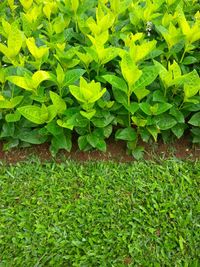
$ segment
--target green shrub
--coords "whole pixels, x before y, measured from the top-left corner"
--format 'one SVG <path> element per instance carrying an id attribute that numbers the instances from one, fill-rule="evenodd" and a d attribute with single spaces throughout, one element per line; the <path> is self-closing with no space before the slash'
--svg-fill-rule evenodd
<path id="1" fill-rule="evenodd" d="M 96 148 L 102 151 L 106 151 L 106 139 L 113 133 L 116 139 L 126 140 L 129 151 L 136 157 L 141 157 L 143 148 L 137 146 L 139 137 L 147 143 L 151 137 L 156 141 L 160 135 L 165 141 L 172 137 L 181 138 L 185 131 L 191 131 L 194 143 L 200 143 L 200 84 L 199 71 L 200 53 L 199 49 L 200 41 L 200 5 L 197 0 L 143 0 L 113 0 L 109 1 L 103 0 L 62 0 L 58 1 L 22 0 L 18 1 L 6 0 L 0 3 L 0 62 L 1 66 L 0 73 L 1 94 L 0 99 L 0 109 L 1 121 L 0 125 L 1 139 L 6 141 L 4 146 L 5 150 L 19 145 L 40 144 L 47 141 L 51 142 L 51 152 L 55 155 L 61 148 L 70 151 L 72 145 L 71 138 L 72 133 L 78 133 L 78 145 L 81 150 Z"/>

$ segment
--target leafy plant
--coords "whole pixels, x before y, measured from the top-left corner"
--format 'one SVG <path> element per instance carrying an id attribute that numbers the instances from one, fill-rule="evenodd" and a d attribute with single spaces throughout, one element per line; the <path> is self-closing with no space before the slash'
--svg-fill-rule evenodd
<path id="1" fill-rule="evenodd" d="M 199 48 L 200 40 L 200 4 L 195 0 L 160 0 L 145 1 L 117 0 L 106 1 L 100 0 L 85 0 L 45 1 L 35 0 L 21 1 L 5 0 L 0 5 L 0 114 L 1 118 L 0 133 L 1 138 L 7 142 L 6 149 L 19 145 L 23 146 L 32 143 L 51 142 L 51 151 L 54 155 L 61 149 L 70 150 L 72 145 L 71 138 L 72 134 L 78 136 L 79 148 L 83 150 L 94 148 L 106 151 L 106 139 L 112 136 L 127 143 L 128 152 L 137 158 L 141 157 L 144 151 L 140 144 L 140 140 L 148 142 L 152 139 L 156 142 L 161 137 L 165 142 L 170 138 L 181 138 L 186 130 L 191 133 L 194 143 L 198 143 L 200 100 L 199 94 L 200 90 L 199 66 L 200 58 Z"/>

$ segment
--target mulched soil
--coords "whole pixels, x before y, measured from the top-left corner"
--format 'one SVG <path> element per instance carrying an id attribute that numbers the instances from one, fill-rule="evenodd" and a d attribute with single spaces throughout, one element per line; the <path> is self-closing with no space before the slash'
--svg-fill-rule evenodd
<path id="1" fill-rule="evenodd" d="M 62 150 L 58 153 L 57 157 L 53 159 L 55 160 L 59 162 L 68 159 L 79 161 L 98 160 L 112 160 L 120 162 L 130 162 L 135 160 L 131 155 L 127 155 L 125 142 L 109 139 L 107 143 L 107 152 L 103 153 L 95 150 L 86 152 L 79 151 L 76 143 L 74 143 L 72 151 L 70 153 Z M 144 159 L 149 160 L 156 160 L 163 159 L 171 157 L 176 157 L 180 159 L 184 159 L 195 160 L 200 159 L 200 146 L 196 146 L 192 145 L 188 138 L 185 137 L 173 143 L 165 144 L 160 141 L 158 143 L 146 144 L 142 144 L 145 148 Z M 53 160 L 51 154 L 49 150 L 49 144 L 47 143 L 40 145 L 36 145 L 26 148 L 16 148 L 11 150 L 7 152 L 3 151 L 3 143 L 0 143 L 0 161 L 8 163 L 15 163 L 29 159 L 31 156 L 36 155 L 40 158 L 41 161 L 49 161 Z"/>

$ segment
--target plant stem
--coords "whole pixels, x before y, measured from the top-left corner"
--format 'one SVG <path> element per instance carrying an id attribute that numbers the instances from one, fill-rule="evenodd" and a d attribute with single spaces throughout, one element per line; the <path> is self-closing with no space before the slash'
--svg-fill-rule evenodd
<path id="1" fill-rule="evenodd" d="M 180 60 L 180 62 L 181 64 L 183 60 L 186 52 L 186 46 L 184 50 L 184 51 Z"/>
<path id="2" fill-rule="evenodd" d="M 129 110 L 128 112 L 128 123 L 130 127 L 131 125 L 131 114 Z M 128 99 L 127 100 L 129 108 L 130 106 L 130 97 L 131 93 L 129 88 L 128 93 Z"/>
<path id="3" fill-rule="evenodd" d="M 89 123 L 88 128 L 90 135 L 91 133 L 91 124 L 89 119 Z"/>

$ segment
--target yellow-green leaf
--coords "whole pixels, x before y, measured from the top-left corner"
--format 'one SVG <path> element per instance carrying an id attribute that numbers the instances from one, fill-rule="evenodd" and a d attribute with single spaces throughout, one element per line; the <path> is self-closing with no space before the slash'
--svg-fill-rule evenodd
<path id="1" fill-rule="evenodd" d="M 122 58 L 121 63 L 121 68 L 123 76 L 129 85 L 130 88 L 138 79 L 139 79 L 142 74 L 142 71 L 138 69 L 138 68 L 135 63 L 131 58 L 129 54 L 126 53 Z"/>
<path id="2" fill-rule="evenodd" d="M 48 110 L 43 108 L 41 108 L 37 106 L 27 105 L 28 106 L 24 106 L 17 109 L 21 114 L 23 116 L 28 120 L 36 124 L 41 124 L 45 123 L 48 119 Z"/>
<path id="3" fill-rule="evenodd" d="M 16 28 L 17 27 L 12 27 L 12 28 L 8 36 L 7 46 L 8 44 L 9 55 L 11 58 L 17 56 L 19 53 L 21 49 L 23 41 L 22 35 L 21 31 Z"/>
<path id="4" fill-rule="evenodd" d="M 25 77 L 17 76 L 9 76 L 8 75 L 7 80 L 16 85 L 26 90 L 30 91 L 34 90 L 34 88 L 29 86 L 26 81 L 26 78 Z"/>
<path id="5" fill-rule="evenodd" d="M 27 39 L 26 42 L 28 48 L 30 52 L 36 60 L 39 59 L 43 58 L 48 52 L 49 50 L 49 48 L 43 46 L 39 47 L 37 47 L 35 43 L 35 39 L 32 37 L 31 37 Z"/>
<path id="6" fill-rule="evenodd" d="M 48 72 L 40 70 L 41 71 L 37 71 L 33 74 L 32 78 L 33 84 L 33 86 L 36 90 L 37 88 L 41 82 L 45 81 L 46 80 L 50 79 L 50 74 Z"/>
<path id="7" fill-rule="evenodd" d="M 50 97 L 52 101 L 54 106 L 56 109 L 57 113 L 63 113 L 66 109 L 67 107 L 65 102 L 59 95 L 52 91 L 50 91 Z"/>

